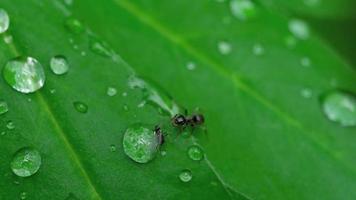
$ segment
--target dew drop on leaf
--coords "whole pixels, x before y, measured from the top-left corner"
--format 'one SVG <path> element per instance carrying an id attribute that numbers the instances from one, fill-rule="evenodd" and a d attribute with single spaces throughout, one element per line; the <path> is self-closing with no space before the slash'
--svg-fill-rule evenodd
<path id="1" fill-rule="evenodd" d="M 191 181 L 192 177 L 192 173 L 189 169 L 185 169 L 181 171 L 179 175 L 179 179 L 183 182 L 186 182 L 184 183 Z"/>
<path id="2" fill-rule="evenodd" d="M 102 42 L 92 38 L 90 41 L 89 47 L 92 52 L 98 55 L 106 57 L 112 57 L 112 53 L 106 45 Z"/>
<path id="3" fill-rule="evenodd" d="M 87 113 L 88 109 L 88 107 L 85 103 L 78 101 L 77 101 L 73 103 L 74 106 L 77 111 L 81 113 Z"/>
<path id="4" fill-rule="evenodd" d="M 3 70 L 3 76 L 6 82 L 14 89 L 22 93 L 31 93 L 36 91 L 43 87 L 45 80 L 45 74 L 42 65 L 35 59 L 31 57 L 18 57 L 7 62 Z"/>
<path id="5" fill-rule="evenodd" d="M 230 3 L 230 9 L 233 16 L 242 21 L 248 20 L 250 18 L 254 17 L 256 14 L 256 8 L 252 1 L 248 0 L 231 0 Z"/>
<path id="6" fill-rule="evenodd" d="M 65 25 L 68 30 L 72 33 L 77 34 L 83 33 L 85 29 L 81 22 L 77 19 L 73 18 L 69 18 L 65 21 Z"/>
<path id="7" fill-rule="evenodd" d="M 61 75 L 67 73 L 69 69 L 69 64 L 67 60 L 64 56 L 59 55 L 57 56 L 52 57 L 50 63 L 50 67 L 53 73 L 57 75 Z"/>
<path id="8" fill-rule="evenodd" d="M 9 108 L 8 110 L 8 106 L 7 102 L 6 102 L 2 100 L 0 100 L 0 115 L 1 115 L 8 112 Z"/>
<path id="9" fill-rule="evenodd" d="M 25 192 L 21 192 L 20 194 L 20 198 L 21 200 L 25 200 L 27 197 L 27 193 Z"/>
<path id="10" fill-rule="evenodd" d="M 225 41 L 219 41 L 217 47 L 218 47 L 218 51 L 223 55 L 227 55 L 231 53 L 232 49 L 232 48 L 231 44 Z"/>
<path id="11" fill-rule="evenodd" d="M 129 157 L 136 162 L 141 163 L 146 163 L 150 161 L 155 157 L 158 150 L 159 142 L 158 144 L 158 139 L 154 131 L 141 124 L 137 124 L 128 128 L 125 132 L 123 142 L 123 146 L 125 154 Z"/>
<path id="12" fill-rule="evenodd" d="M 36 173 L 39 169 L 41 165 L 41 156 L 39 152 L 33 148 L 25 147 L 16 152 L 11 163 L 11 168 L 14 174 L 21 177 L 27 177 L 31 176 Z"/>
<path id="13" fill-rule="evenodd" d="M 192 71 L 196 69 L 196 64 L 193 62 L 189 62 L 186 64 L 186 68 L 191 71 Z"/>
<path id="14" fill-rule="evenodd" d="M 303 57 L 302 59 L 301 57 L 300 63 L 303 67 L 307 67 L 311 66 L 311 60 L 307 57 Z"/>
<path id="15" fill-rule="evenodd" d="M 252 50 L 254 55 L 259 56 L 263 55 L 265 51 L 263 46 L 260 44 L 256 44 L 253 46 L 253 50 Z"/>
<path id="16" fill-rule="evenodd" d="M 327 118 L 332 121 L 339 123 L 342 126 L 356 126 L 356 98 L 353 94 L 337 90 L 330 92 L 325 95 L 321 98 L 322 109 Z"/>
<path id="17" fill-rule="evenodd" d="M 290 19 L 288 26 L 291 33 L 297 38 L 301 40 L 305 40 L 309 38 L 309 35 L 310 33 L 308 25 L 303 21 L 299 19 L 292 19 L 291 21 Z"/>
<path id="18" fill-rule="evenodd" d="M 313 93 L 311 89 L 307 88 L 303 88 L 300 93 L 302 97 L 307 98 L 307 99 L 312 97 L 313 95 Z"/>
<path id="19" fill-rule="evenodd" d="M 0 8 L 0 34 L 6 32 L 8 30 L 10 22 L 10 19 L 6 11 L 5 10 Z"/>
<path id="20" fill-rule="evenodd" d="M 13 39 L 12 35 L 5 35 L 4 38 L 4 42 L 7 44 L 9 44 L 13 42 Z"/>
<path id="21" fill-rule="evenodd" d="M 117 93 L 117 89 L 113 87 L 108 87 L 107 91 L 107 95 L 113 97 L 111 96 L 115 96 Z"/>
<path id="22" fill-rule="evenodd" d="M 110 150 L 111 152 L 115 152 L 116 150 L 116 146 L 114 145 L 110 145 Z"/>
<path id="23" fill-rule="evenodd" d="M 11 121 L 8 121 L 6 125 L 7 129 L 12 130 L 16 128 L 15 123 L 14 122 L 10 120 Z"/>
<path id="24" fill-rule="evenodd" d="M 191 160 L 198 161 L 202 160 L 204 158 L 204 154 L 202 149 L 198 146 L 196 145 L 194 145 L 188 148 L 188 155 Z"/>

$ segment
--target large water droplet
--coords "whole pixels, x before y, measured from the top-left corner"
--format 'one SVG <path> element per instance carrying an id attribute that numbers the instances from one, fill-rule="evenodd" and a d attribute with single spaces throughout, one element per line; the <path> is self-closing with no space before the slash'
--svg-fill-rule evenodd
<path id="1" fill-rule="evenodd" d="M 77 19 L 73 18 L 69 18 L 65 21 L 65 25 L 67 29 L 71 32 L 75 34 L 79 34 L 84 32 L 85 29 L 81 22 Z"/>
<path id="2" fill-rule="evenodd" d="M 5 10 L 0 8 L 0 34 L 6 32 L 9 27 L 10 21 L 10 19 L 6 11 Z"/>
<path id="3" fill-rule="evenodd" d="M 134 89 L 137 88 L 142 90 L 143 94 L 143 100 L 152 105 L 159 108 L 159 111 L 161 111 L 165 114 L 167 114 L 171 116 L 172 117 L 177 114 L 180 113 L 180 109 L 178 105 L 174 102 L 168 93 L 152 82 L 149 83 L 140 78 L 136 76 L 131 76 L 128 83 L 130 88 Z"/>
<path id="4" fill-rule="evenodd" d="M 321 98 L 322 108 L 323 111 L 328 119 L 332 121 L 336 122 L 342 125 L 343 126 L 356 126 L 356 96 L 350 93 L 339 91 L 334 91 L 328 93 Z"/>
<path id="5" fill-rule="evenodd" d="M 41 165 L 41 156 L 39 152 L 33 148 L 25 147 L 16 152 L 11 163 L 11 168 L 14 174 L 21 177 L 28 177 L 36 173 L 39 169 Z"/>
<path id="6" fill-rule="evenodd" d="M 222 55 L 226 55 L 231 53 L 232 49 L 232 48 L 231 44 L 225 41 L 222 41 L 218 42 L 218 50 Z"/>
<path id="7" fill-rule="evenodd" d="M 188 154 L 189 158 L 195 161 L 199 161 L 203 159 L 204 155 L 203 151 L 199 146 L 195 145 L 194 145 L 188 148 Z"/>
<path id="8" fill-rule="evenodd" d="M 257 12 L 255 6 L 252 1 L 248 0 L 231 0 L 230 3 L 230 9 L 233 15 L 240 20 L 242 20 L 243 21 L 255 16 Z"/>
<path id="9" fill-rule="evenodd" d="M 81 113 L 87 113 L 88 109 L 88 107 L 85 103 L 78 101 L 77 101 L 73 103 L 74 106 L 77 111 Z"/>
<path id="10" fill-rule="evenodd" d="M 186 169 L 185 169 L 181 171 L 179 175 L 179 179 L 183 182 L 187 182 L 191 181 L 192 177 L 192 172 L 190 170 Z"/>
<path id="11" fill-rule="evenodd" d="M 117 93 L 117 89 L 113 87 L 108 87 L 107 91 L 107 95 L 113 97 L 111 96 L 115 96 Z"/>
<path id="12" fill-rule="evenodd" d="M 124 135 L 123 144 L 125 154 L 131 158 L 133 160 L 139 163 L 146 163 L 153 159 L 156 155 L 159 146 L 158 139 L 154 131 L 140 124 L 136 124 L 136 125 L 129 127 L 126 131 Z"/>
<path id="13" fill-rule="evenodd" d="M 57 56 L 52 57 L 50 63 L 50 67 L 53 73 L 57 75 L 61 75 L 67 73 L 69 69 L 69 64 L 67 60 L 64 56 L 59 55 Z"/>
<path id="14" fill-rule="evenodd" d="M 0 100 L 0 115 L 4 114 L 4 113 L 8 112 L 8 104 L 4 101 Z"/>
<path id="15" fill-rule="evenodd" d="M 299 19 L 293 19 L 289 21 L 289 29 L 292 34 L 297 38 L 303 40 L 304 40 L 308 39 L 310 34 L 309 32 L 309 28 L 307 24 L 303 21 Z"/>
<path id="16" fill-rule="evenodd" d="M 18 91 L 22 93 L 31 93 L 36 91 L 43 87 L 45 80 L 45 74 L 42 65 L 35 59 L 31 57 L 19 57 L 12 60 L 8 61 L 4 68 L 3 72 L 3 76 L 7 83 L 13 88 Z"/>

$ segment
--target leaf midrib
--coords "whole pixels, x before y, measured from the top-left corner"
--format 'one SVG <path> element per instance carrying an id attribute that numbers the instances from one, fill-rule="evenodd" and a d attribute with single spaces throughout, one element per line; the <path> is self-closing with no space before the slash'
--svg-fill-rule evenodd
<path id="1" fill-rule="evenodd" d="M 164 38 L 170 42 L 176 45 L 198 60 L 205 64 L 209 67 L 225 77 L 232 82 L 235 87 L 243 91 L 250 96 L 256 100 L 262 105 L 274 113 L 283 121 L 291 126 L 296 128 L 300 130 L 304 135 L 307 138 L 318 148 L 328 155 L 331 158 L 339 163 L 348 171 L 352 173 L 356 178 L 356 171 L 345 161 L 339 157 L 325 145 L 321 143 L 316 139 L 311 136 L 315 134 L 307 134 L 313 132 L 304 127 L 300 121 L 291 116 L 275 105 L 261 94 L 242 80 L 241 76 L 235 72 L 229 70 L 221 64 L 210 58 L 187 42 L 181 37 L 177 34 L 163 25 L 158 21 L 146 13 L 135 4 L 126 0 L 113 0 L 116 5 L 125 10 L 134 17 L 137 21 L 146 26 L 152 29 Z"/>

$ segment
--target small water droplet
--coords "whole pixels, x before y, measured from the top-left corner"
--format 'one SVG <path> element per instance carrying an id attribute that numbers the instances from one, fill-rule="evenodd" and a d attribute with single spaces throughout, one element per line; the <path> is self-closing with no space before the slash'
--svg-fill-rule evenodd
<path id="1" fill-rule="evenodd" d="M 173 117 L 175 115 L 179 113 L 181 109 L 179 107 L 172 99 L 168 93 L 152 82 L 148 82 L 136 76 L 131 76 L 128 83 L 129 87 L 133 89 L 140 89 L 143 93 L 143 101 L 145 101 L 151 105 L 152 105 L 158 108 L 158 111 L 160 108 L 163 113 L 161 114 L 167 114 Z"/>
<path id="2" fill-rule="evenodd" d="M 6 32 L 8 30 L 10 22 L 10 19 L 6 11 L 5 10 L 0 8 L 0 34 Z"/>
<path id="3" fill-rule="evenodd" d="M 73 4 L 73 0 L 64 0 L 64 2 L 67 6 L 71 6 Z"/>
<path id="4" fill-rule="evenodd" d="M 160 154 L 161 152 L 161 156 L 166 156 L 167 152 L 165 151 L 161 151 Z"/>
<path id="5" fill-rule="evenodd" d="M 14 59 L 7 62 L 4 68 L 3 72 L 3 76 L 7 83 L 14 89 L 22 93 L 31 93 L 36 91 L 43 87 L 45 80 L 45 74 L 42 65 L 35 59 L 31 57 L 19 57 Z"/>
<path id="6" fill-rule="evenodd" d="M 85 29 L 81 22 L 77 19 L 73 18 L 69 18 L 65 21 L 65 25 L 67 29 L 71 32 L 75 34 L 79 34 L 84 32 Z"/>
<path id="7" fill-rule="evenodd" d="M 15 123 L 14 122 L 10 120 L 11 121 L 8 121 L 6 125 L 7 129 L 12 130 L 16 128 Z"/>
<path id="8" fill-rule="evenodd" d="M 196 69 L 196 64 L 193 62 L 189 62 L 186 64 L 186 68 L 191 71 Z"/>
<path id="9" fill-rule="evenodd" d="M 263 55 L 265 51 L 263 46 L 260 44 L 255 44 L 253 47 L 253 54 L 257 56 Z"/>
<path id="10" fill-rule="evenodd" d="M 21 192 L 20 195 L 20 199 L 23 200 L 27 198 L 27 193 L 25 192 Z"/>
<path id="11" fill-rule="evenodd" d="M 299 19 L 293 19 L 289 21 L 289 29 L 292 34 L 297 38 L 303 40 L 305 40 L 309 38 L 310 33 L 308 25 L 303 21 Z"/>
<path id="12" fill-rule="evenodd" d="M 124 105 L 123 108 L 124 111 L 129 111 L 129 107 L 126 105 Z"/>
<path id="13" fill-rule="evenodd" d="M 12 35 L 5 35 L 4 38 L 4 42 L 7 44 L 9 44 L 13 42 L 13 39 Z"/>
<path id="14" fill-rule="evenodd" d="M 142 108 L 146 105 L 146 101 L 141 101 L 137 106 L 138 108 Z"/>
<path id="15" fill-rule="evenodd" d="M 300 91 L 302 92 L 300 92 L 302 97 L 307 98 L 311 98 L 313 94 L 312 90 L 308 88 L 305 88 Z"/>
<path id="16" fill-rule="evenodd" d="M 62 75 L 68 72 L 69 68 L 69 64 L 67 60 L 64 56 L 58 55 L 53 57 L 52 56 L 50 63 L 50 67 L 53 73 L 57 75 Z"/>
<path id="17" fill-rule="evenodd" d="M 39 169 L 41 165 L 41 156 L 39 152 L 33 148 L 25 147 L 16 152 L 11 163 L 11 168 L 14 174 L 21 177 L 27 177 L 31 176 L 36 173 Z"/>
<path id="18" fill-rule="evenodd" d="M 108 87 L 107 90 L 107 95 L 111 97 L 116 95 L 117 93 L 117 89 L 113 87 Z"/>
<path id="19" fill-rule="evenodd" d="M 304 0 L 304 3 L 306 6 L 313 7 L 317 6 L 321 3 L 320 0 Z"/>
<path id="20" fill-rule="evenodd" d="M 202 149 L 198 146 L 196 145 L 194 145 L 188 148 L 188 154 L 189 158 L 195 161 L 199 161 L 203 159 L 204 158 L 204 154 Z"/>
<path id="21" fill-rule="evenodd" d="M 6 131 L 2 131 L 0 134 L 2 136 L 6 135 Z"/>
<path id="22" fill-rule="evenodd" d="M 179 179 L 183 182 L 186 182 L 184 183 L 191 181 L 192 177 L 192 172 L 190 170 L 186 169 L 185 169 L 181 171 L 179 175 Z"/>
<path id="23" fill-rule="evenodd" d="M 133 160 L 139 163 L 146 163 L 150 161 L 155 157 L 158 150 L 159 142 L 158 144 L 158 139 L 154 131 L 140 124 L 136 124 L 128 128 L 125 132 L 123 142 L 123 146 L 125 154 Z"/>
<path id="24" fill-rule="evenodd" d="M 122 95 L 123 97 L 127 97 L 128 93 L 127 95 L 127 92 L 123 92 Z"/>
<path id="25" fill-rule="evenodd" d="M 227 55 L 231 53 L 232 49 L 232 48 L 231 44 L 225 41 L 222 41 L 218 42 L 218 51 L 223 55 Z"/>
<path id="26" fill-rule="evenodd" d="M 337 90 L 330 92 L 323 96 L 322 95 L 321 101 L 322 105 L 322 109 L 327 118 L 332 121 L 336 122 L 342 125 L 343 126 L 356 126 L 356 98 L 354 94 L 349 93 Z"/>
<path id="27" fill-rule="evenodd" d="M 57 91 L 55 89 L 51 89 L 50 92 L 52 94 L 53 94 Z"/>
<path id="28" fill-rule="evenodd" d="M 81 54 L 81 56 L 86 56 L 86 52 L 84 51 L 82 51 Z"/>
<path id="29" fill-rule="evenodd" d="M 116 146 L 115 145 L 111 145 L 110 147 L 110 151 L 113 152 L 117 151 L 116 150 Z"/>
<path id="30" fill-rule="evenodd" d="M 307 67 L 311 66 L 311 60 L 307 57 L 303 57 L 302 59 L 301 57 L 300 63 L 303 67 Z"/>
<path id="31" fill-rule="evenodd" d="M 248 0 L 231 0 L 230 3 L 230 9 L 232 13 L 233 16 L 242 21 L 244 21 L 253 17 L 257 14 L 257 12 L 255 6 L 252 1 Z"/>
<path id="32" fill-rule="evenodd" d="M 102 42 L 95 39 L 91 39 L 90 42 L 90 50 L 96 54 L 106 57 L 111 57 L 113 56 L 112 53 L 107 46 L 108 45 L 106 45 Z"/>
<path id="33" fill-rule="evenodd" d="M 9 108 L 8 110 L 8 106 L 7 102 L 6 102 L 2 100 L 0 100 L 0 115 L 1 115 L 8 112 Z"/>
<path id="34" fill-rule="evenodd" d="M 74 106 L 77 111 L 81 113 L 87 113 L 88 109 L 88 107 L 85 103 L 78 101 L 77 101 L 73 103 Z"/>

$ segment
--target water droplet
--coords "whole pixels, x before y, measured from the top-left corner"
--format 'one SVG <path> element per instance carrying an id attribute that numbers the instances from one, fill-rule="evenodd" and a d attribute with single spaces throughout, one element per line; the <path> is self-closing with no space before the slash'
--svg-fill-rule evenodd
<path id="1" fill-rule="evenodd" d="M 50 92 L 52 94 L 53 94 L 57 91 L 55 89 L 51 89 Z"/>
<path id="2" fill-rule="evenodd" d="M 45 74 L 42 65 L 35 59 L 31 57 L 27 57 L 23 58 L 19 57 L 14 59 L 7 62 L 4 68 L 3 72 L 3 76 L 7 83 L 14 89 L 22 93 L 31 93 L 36 91 L 43 87 L 45 80 Z"/>
<path id="3" fill-rule="evenodd" d="M 203 151 L 199 146 L 195 145 L 194 145 L 188 148 L 188 154 L 189 158 L 195 161 L 199 161 L 203 159 L 204 155 Z"/>
<path id="4" fill-rule="evenodd" d="M 180 109 L 178 105 L 174 102 L 168 93 L 152 82 L 149 83 L 140 78 L 136 76 L 130 76 L 128 84 L 130 88 L 135 89 L 137 88 L 142 90 L 143 94 L 143 100 L 152 105 L 159 108 L 157 109 L 163 111 L 163 114 L 167 114 L 173 117 L 175 115 L 179 113 L 180 113 Z"/>
<path id="5" fill-rule="evenodd" d="M 87 113 L 88 109 L 88 107 L 85 103 L 77 101 L 73 103 L 74 106 L 77 111 L 81 113 Z"/>
<path id="6" fill-rule="evenodd" d="M 4 101 L 0 101 L 0 115 L 4 114 L 4 113 L 8 112 L 8 104 Z"/>
<path id="7" fill-rule="evenodd" d="M 7 44 L 9 44 L 13 42 L 13 39 L 12 35 L 5 35 L 4 38 L 4 42 Z"/>
<path id="8" fill-rule="evenodd" d="M 222 41 L 218 42 L 218 50 L 222 55 L 226 55 L 231 53 L 232 49 L 232 48 L 231 44 L 225 41 Z"/>
<path id="9" fill-rule="evenodd" d="M 302 59 L 301 57 L 300 64 L 304 67 L 309 67 L 311 64 L 311 62 L 309 58 L 307 57 L 303 57 Z"/>
<path id="10" fill-rule="evenodd" d="M 310 34 L 309 32 L 309 28 L 307 24 L 303 21 L 299 19 L 293 19 L 289 21 L 289 29 L 292 34 L 297 38 L 303 40 L 304 40 L 308 39 Z"/>
<path id="11" fill-rule="evenodd" d="M 2 131 L 0 134 L 2 136 L 6 135 L 6 131 Z"/>
<path id="12" fill-rule="evenodd" d="M 307 6 L 312 7 L 318 6 L 320 4 L 320 0 L 304 0 L 304 4 Z"/>
<path id="13" fill-rule="evenodd" d="M 116 146 L 115 145 L 111 145 L 110 147 L 110 151 L 113 152 L 117 151 L 116 150 Z"/>
<path id="14" fill-rule="evenodd" d="M 127 105 L 124 105 L 123 108 L 124 111 L 129 111 L 129 109 Z"/>
<path id="15" fill-rule="evenodd" d="M 189 62 L 186 64 L 186 68 L 191 71 L 196 69 L 196 64 L 193 62 Z"/>
<path id="16" fill-rule="evenodd" d="M 356 126 L 356 98 L 353 94 L 336 90 L 331 92 L 330 92 L 323 96 L 322 95 L 321 101 L 322 105 L 322 109 L 327 118 L 332 121 L 336 122 L 342 125 L 343 126 Z"/>
<path id="17" fill-rule="evenodd" d="M 64 56 L 59 55 L 57 56 L 52 57 L 50 63 L 50 67 L 53 73 L 57 75 L 61 75 L 67 73 L 69 69 L 69 64 L 67 60 Z"/>
<path id="18" fill-rule="evenodd" d="M 263 46 L 260 44 L 255 44 L 253 47 L 253 54 L 257 56 L 263 55 L 265 51 Z"/>
<path id="19" fill-rule="evenodd" d="M 127 92 L 123 92 L 122 95 L 123 97 L 127 97 L 128 93 L 127 95 Z"/>
<path id="20" fill-rule="evenodd" d="M 64 2 L 67 6 L 71 6 L 73 4 L 73 0 L 64 0 Z"/>
<path id="21" fill-rule="evenodd" d="M 142 125 L 138 124 L 135 125 L 130 127 L 126 130 L 126 131 L 124 135 L 123 144 L 125 154 L 133 160 L 139 163 L 146 163 L 150 161 L 155 157 L 158 150 L 159 142 L 158 144 L 158 139 L 153 130 L 149 129 Z"/>
<path id="22" fill-rule="evenodd" d="M 16 128 L 15 123 L 14 122 L 10 120 L 11 121 L 8 121 L 6 125 L 7 129 L 12 130 Z"/>
<path id="23" fill-rule="evenodd" d="M 16 152 L 11 163 L 11 168 L 14 174 L 21 177 L 27 177 L 31 176 L 36 173 L 39 169 L 41 165 L 41 156 L 39 152 L 33 148 L 25 147 Z"/>
<path id="24" fill-rule="evenodd" d="M 244 21 L 255 16 L 257 12 L 255 6 L 252 1 L 248 0 L 231 0 L 230 3 L 230 9 L 232 13 L 232 15 L 236 17 L 238 19 Z"/>
<path id="25" fill-rule="evenodd" d="M 81 56 L 86 56 L 86 52 L 84 51 L 82 51 L 81 54 Z"/>
<path id="26" fill-rule="evenodd" d="M 90 42 L 90 50 L 96 54 L 106 57 L 111 57 L 113 56 L 111 51 L 109 49 L 104 43 L 99 41 L 95 39 L 91 39 Z"/>
<path id="27" fill-rule="evenodd" d="M 302 97 L 307 98 L 311 98 L 313 94 L 312 90 L 308 88 L 305 88 L 300 91 L 302 92 L 300 92 Z"/>
<path id="28" fill-rule="evenodd" d="M 108 87 L 107 91 L 107 95 L 113 97 L 111 96 L 115 96 L 117 93 L 117 89 L 113 87 Z"/>
<path id="29" fill-rule="evenodd" d="M 25 192 L 21 192 L 20 195 L 20 199 L 23 200 L 27 198 L 27 193 Z"/>
<path id="30" fill-rule="evenodd" d="M 179 179 L 183 182 L 186 182 L 184 183 L 191 181 L 192 177 L 192 172 L 190 170 L 186 169 L 185 169 L 181 171 L 179 175 Z"/>
<path id="31" fill-rule="evenodd" d="M 81 22 L 77 19 L 73 18 L 69 18 L 65 21 L 65 25 L 67 29 L 71 32 L 75 34 L 79 34 L 84 32 L 84 27 Z"/>
<path id="32" fill-rule="evenodd" d="M 0 8 L 0 34 L 6 32 L 8 30 L 10 22 L 10 19 L 6 11 L 5 10 Z"/>
<path id="33" fill-rule="evenodd" d="M 167 152 L 165 151 L 161 151 L 160 154 L 161 152 L 161 156 L 166 156 Z"/>

